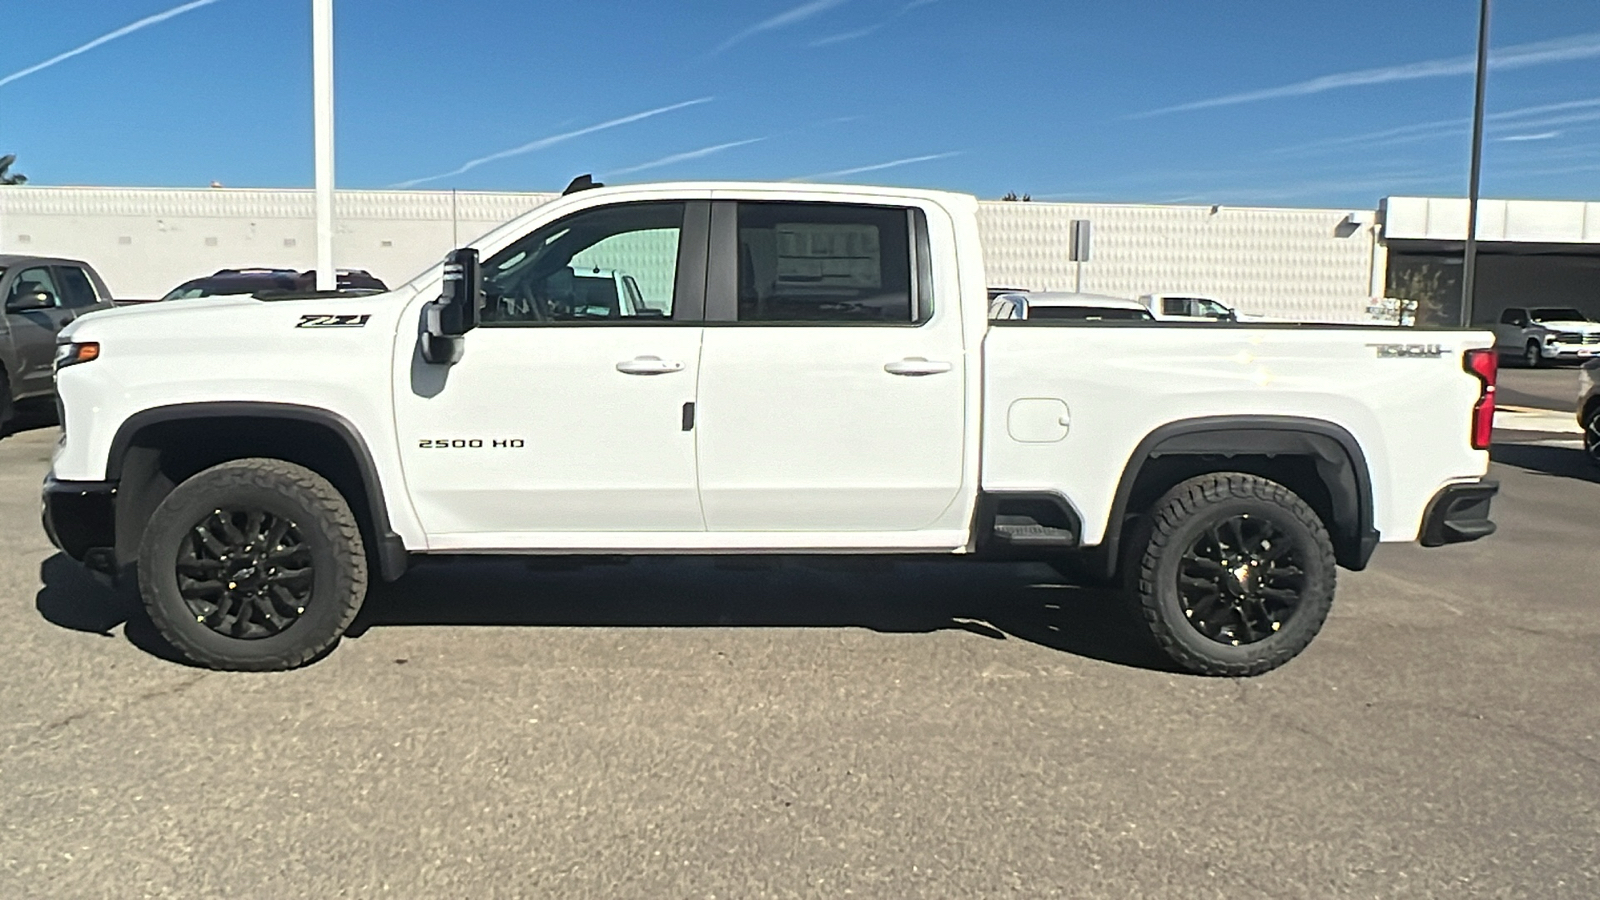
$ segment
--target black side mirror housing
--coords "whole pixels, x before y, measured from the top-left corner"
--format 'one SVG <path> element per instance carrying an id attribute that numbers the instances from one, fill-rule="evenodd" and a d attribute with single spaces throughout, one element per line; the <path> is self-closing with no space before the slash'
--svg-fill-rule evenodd
<path id="1" fill-rule="evenodd" d="M 48 291 L 35 291 L 17 295 L 11 298 L 6 306 L 6 312 L 18 312 L 42 310 L 54 308 L 56 304 L 56 297 Z"/>
<path id="2" fill-rule="evenodd" d="M 421 337 L 421 355 L 426 362 L 433 364 L 453 364 L 461 360 L 464 350 L 464 335 L 478 326 L 483 295 L 481 266 L 478 251 L 472 248 L 453 250 L 445 259 L 443 291 L 439 298 L 424 308 L 424 327 Z"/>

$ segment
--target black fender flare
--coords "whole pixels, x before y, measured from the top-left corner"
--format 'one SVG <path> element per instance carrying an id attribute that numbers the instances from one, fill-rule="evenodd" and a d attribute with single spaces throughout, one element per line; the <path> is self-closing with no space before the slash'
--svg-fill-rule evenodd
<path id="1" fill-rule="evenodd" d="M 1366 567 L 1380 536 L 1374 528 L 1371 476 L 1366 457 L 1357 439 L 1347 429 L 1327 421 L 1300 417 L 1240 415 L 1196 418 L 1172 422 L 1154 429 L 1139 442 L 1129 459 L 1119 483 L 1101 547 L 1108 577 L 1116 571 L 1122 536 L 1133 491 L 1146 464 L 1160 456 L 1233 455 L 1297 456 L 1311 458 L 1330 493 L 1335 521 L 1329 523 L 1339 565 L 1356 571 Z"/>
<path id="2" fill-rule="evenodd" d="M 354 460 L 366 495 L 366 513 L 370 518 L 379 573 L 384 580 L 392 581 L 403 575 L 408 566 L 408 553 L 402 540 L 392 529 L 382 484 L 370 449 L 354 425 L 338 414 L 322 408 L 302 405 L 252 401 L 183 403 L 149 408 L 132 415 L 119 426 L 108 451 L 105 477 L 108 482 L 121 482 L 123 464 L 136 436 L 147 427 L 185 420 L 222 419 L 290 420 L 324 427 L 343 442 Z"/>

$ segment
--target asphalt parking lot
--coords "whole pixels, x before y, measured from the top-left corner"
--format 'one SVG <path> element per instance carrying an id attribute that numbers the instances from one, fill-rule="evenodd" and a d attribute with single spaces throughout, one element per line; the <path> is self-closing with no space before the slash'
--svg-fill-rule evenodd
<path id="1" fill-rule="evenodd" d="M 1600 472 L 1588 468 L 1555 414 L 1501 434 L 1495 452 L 1500 534 L 1476 544 L 1436 549 L 1384 545 L 1366 573 L 1345 573 L 1330 622 L 1305 656 L 1254 680 L 1199 679 L 1166 671 L 1109 593 L 1064 586 L 1042 565 L 650 559 L 567 571 L 503 561 L 425 566 L 373 596 L 351 637 L 327 659 L 292 674 L 244 675 L 200 671 L 166 659 L 133 602 L 96 585 L 51 549 L 38 525 L 38 488 L 56 432 L 41 427 L 0 440 L 0 897 L 1172 897 L 1600 897 Z M 1526 408 L 1570 409 L 1574 371 L 1507 372 L 1503 396 Z"/>

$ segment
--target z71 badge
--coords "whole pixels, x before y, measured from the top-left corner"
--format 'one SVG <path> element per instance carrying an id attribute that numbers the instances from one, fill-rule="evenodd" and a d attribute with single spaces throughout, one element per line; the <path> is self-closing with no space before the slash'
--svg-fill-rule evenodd
<path id="1" fill-rule="evenodd" d="M 349 314 L 347 315 L 302 315 L 296 328 L 363 327 L 370 318 L 370 314 Z"/>

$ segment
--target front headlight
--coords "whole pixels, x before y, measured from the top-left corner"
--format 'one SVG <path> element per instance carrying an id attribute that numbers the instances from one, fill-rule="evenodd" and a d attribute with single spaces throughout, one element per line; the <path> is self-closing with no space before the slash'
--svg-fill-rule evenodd
<path id="1" fill-rule="evenodd" d="M 68 342 L 57 345 L 54 363 L 54 368 L 58 371 L 62 368 L 69 366 L 92 361 L 98 358 L 100 351 L 100 346 L 98 342 Z"/>

